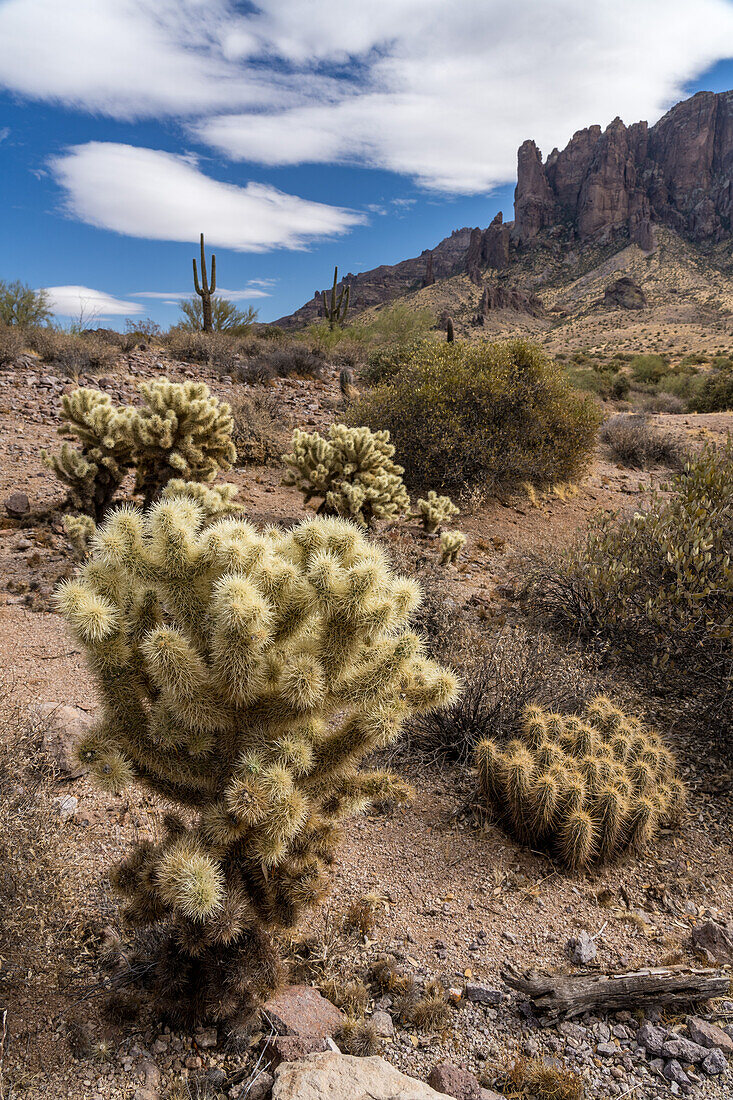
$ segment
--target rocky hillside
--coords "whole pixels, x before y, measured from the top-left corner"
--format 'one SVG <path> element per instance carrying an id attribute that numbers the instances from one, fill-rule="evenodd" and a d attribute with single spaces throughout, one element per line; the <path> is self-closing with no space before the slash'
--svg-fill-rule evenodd
<path id="1" fill-rule="evenodd" d="M 525 141 L 519 150 L 513 221 L 505 222 L 500 212 L 487 228 L 461 228 L 420 256 L 343 279 L 351 285 L 352 316 L 400 298 L 451 313 L 465 329 L 524 327 L 531 333 L 557 327 L 579 311 L 585 316 L 596 307 L 637 311 L 655 324 L 665 322 L 654 313 L 660 292 L 684 296 L 686 321 L 708 327 L 712 304 L 717 335 L 728 335 L 733 279 L 730 245 L 733 202 L 733 91 L 724 93 L 701 92 L 674 107 L 652 127 L 641 121 L 627 127 L 618 117 L 604 131 L 597 124 L 575 134 L 563 151 L 553 150 L 545 161 L 533 140 Z M 296 328 L 317 319 L 323 311 L 320 291 L 309 302 L 277 324 Z M 618 278 L 631 279 L 633 284 L 614 287 Z"/>

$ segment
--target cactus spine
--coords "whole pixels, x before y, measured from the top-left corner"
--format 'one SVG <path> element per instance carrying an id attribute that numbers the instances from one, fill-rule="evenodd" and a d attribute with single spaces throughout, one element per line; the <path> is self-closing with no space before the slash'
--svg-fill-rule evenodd
<path id="1" fill-rule="evenodd" d="M 322 298 L 324 315 L 328 321 L 330 330 L 343 326 L 345 322 L 348 310 L 350 297 L 350 284 L 344 285 L 339 292 L 337 291 L 338 277 L 338 268 L 335 266 L 333 284 L 330 294 L 330 303 L 327 290 L 323 291 Z"/>
<path id="2" fill-rule="evenodd" d="M 685 786 L 676 774 L 675 760 L 657 734 L 627 716 L 601 695 L 587 706 L 584 719 L 547 713 L 536 707 L 526 708 L 519 738 L 502 749 L 492 740 L 481 741 L 476 752 L 480 797 L 503 820 L 508 820 L 521 841 L 547 846 L 563 864 L 579 869 L 614 856 L 629 846 L 642 847 L 653 841 L 659 827 L 677 822 L 685 805 Z M 630 759 L 627 732 L 633 730 L 638 758 Z"/>
<path id="3" fill-rule="evenodd" d="M 194 291 L 202 298 L 202 332 L 209 333 L 213 331 L 212 308 L 211 298 L 216 288 L 216 256 L 212 253 L 211 259 L 211 273 L 210 282 L 207 276 L 204 237 L 201 232 L 200 242 L 201 282 L 199 281 L 196 258 L 193 258 Z"/>
<path id="4" fill-rule="evenodd" d="M 404 794 L 404 783 L 385 772 L 360 766 L 370 752 L 395 740 L 408 715 L 444 706 L 455 697 L 454 675 L 425 656 L 421 640 L 408 626 L 420 592 L 414 581 L 392 574 L 383 553 L 346 520 L 314 518 L 287 532 L 269 528 L 260 533 L 242 520 L 225 517 L 206 525 L 203 510 L 191 497 L 169 497 L 146 510 L 119 508 L 93 538 L 92 552 L 78 578 L 61 585 L 57 603 L 89 657 L 104 702 L 101 718 L 76 749 L 104 789 L 117 790 L 134 782 L 186 810 L 186 820 L 170 814 L 159 842 L 143 842 L 114 872 L 113 883 L 127 900 L 127 917 L 133 924 L 157 926 L 153 984 L 166 1010 L 221 1020 L 248 1014 L 275 981 L 277 970 L 272 934 L 293 924 L 324 895 L 343 821 L 372 801 Z"/>

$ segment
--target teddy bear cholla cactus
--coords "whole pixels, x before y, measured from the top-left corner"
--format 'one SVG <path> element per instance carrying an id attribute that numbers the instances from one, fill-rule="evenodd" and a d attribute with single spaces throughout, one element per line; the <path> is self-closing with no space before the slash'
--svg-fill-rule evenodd
<path id="1" fill-rule="evenodd" d="M 292 442 L 292 451 L 282 457 L 289 470 L 284 480 L 285 484 L 294 485 L 304 494 L 306 504 L 314 497 L 323 497 L 318 510 L 320 514 L 338 515 L 353 519 L 361 525 L 371 525 L 375 519 L 389 519 L 407 512 L 410 506 L 409 495 L 402 480 L 403 468 L 392 461 L 395 449 L 389 442 L 389 432 L 383 431 L 373 432 L 365 427 L 350 428 L 341 423 L 330 426 L 328 438 L 296 429 Z"/>
<path id="2" fill-rule="evenodd" d="M 657 734 L 614 706 L 606 697 L 598 696 L 588 705 L 584 718 L 549 713 L 536 706 L 527 708 L 518 738 L 508 743 L 503 751 L 494 740 L 483 740 L 476 749 L 481 796 L 523 842 L 549 847 L 562 862 L 576 869 L 613 856 L 628 846 L 643 847 L 653 839 L 659 827 L 676 823 L 685 805 L 685 787 L 677 775 L 675 761 Z"/>
<path id="3" fill-rule="evenodd" d="M 455 564 L 461 551 L 466 543 L 466 536 L 461 532 L 457 530 L 442 532 L 440 537 L 441 565 Z"/>
<path id="4" fill-rule="evenodd" d="M 93 538 L 93 553 L 78 577 L 60 588 L 58 604 L 86 650 L 104 703 L 101 720 L 82 741 L 77 752 L 108 791 L 137 782 L 186 809 L 188 822 L 172 817 L 160 844 L 143 843 L 116 872 L 114 882 L 127 898 L 129 919 L 143 925 L 163 922 L 166 930 L 157 965 L 158 992 L 167 1008 L 188 1003 L 194 1016 L 221 1019 L 248 1012 L 276 979 L 271 933 L 292 924 L 323 895 L 343 820 L 373 800 L 405 796 L 405 785 L 387 772 L 359 767 L 367 753 L 394 740 L 408 715 L 443 706 L 455 696 L 454 675 L 424 656 L 422 643 L 408 625 L 420 591 L 412 580 L 391 574 L 381 551 L 368 543 L 353 524 L 339 519 L 313 518 L 287 533 L 271 528 L 260 533 L 243 521 L 224 517 L 205 527 L 202 508 L 184 497 L 159 502 L 147 511 L 120 508 Z"/>
<path id="5" fill-rule="evenodd" d="M 75 436 L 82 446 L 77 451 L 68 441 L 63 444 L 59 453 L 51 456 L 42 450 L 42 459 L 68 488 L 70 503 L 81 512 L 97 520 L 107 511 L 116 492 L 133 462 L 131 426 L 131 409 L 115 407 L 109 395 L 90 388 L 79 388 L 62 397 L 62 425 L 58 432 L 65 436 Z"/>
<path id="6" fill-rule="evenodd" d="M 452 502 L 448 496 L 438 495 L 434 490 L 430 490 L 425 498 L 418 498 L 417 503 L 417 511 L 426 532 L 430 534 L 436 533 L 442 525 L 452 516 L 460 513 L 460 509 Z"/>

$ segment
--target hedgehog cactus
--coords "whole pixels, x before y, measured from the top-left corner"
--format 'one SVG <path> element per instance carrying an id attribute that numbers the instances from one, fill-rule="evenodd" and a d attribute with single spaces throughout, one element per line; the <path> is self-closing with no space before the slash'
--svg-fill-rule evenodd
<path id="1" fill-rule="evenodd" d="M 457 530 L 442 532 L 440 539 L 440 545 L 441 557 L 440 561 L 442 565 L 455 564 L 460 553 L 466 543 L 466 536 L 461 532 Z"/>
<path id="2" fill-rule="evenodd" d="M 164 378 L 138 385 L 145 404 L 133 417 L 131 422 L 136 456 L 137 486 L 147 505 L 156 499 L 168 481 L 175 477 L 188 481 L 211 482 L 220 469 L 230 469 L 236 460 L 236 451 L 232 442 L 233 419 L 229 405 L 212 396 L 207 385 L 200 382 L 173 383 Z"/>
<path id="3" fill-rule="evenodd" d="M 409 496 L 402 480 L 403 468 L 392 461 L 395 449 L 389 442 L 389 432 L 383 431 L 373 432 L 365 427 L 350 428 L 342 424 L 333 424 L 326 439 L 317 432 L 309 433 L 298 430 L 294 433 L 291 453 L 282 457 L 289 470 L 284 480 L 285 484 L 294 485 L 305 495 L 305 504 L 314 497 L 321 496 L 318 514 L 337 515 L 352 519 L 361 525 L 370 525 L 377 519 L 389 519 L 409 511 Z"/>
<path id="4" fill-rule="evenodd" d="M 460 509 L 446 496 L 438 495 L 434 490 L 430 490 L 425 498 L 418 498 L 417 503 L 417 511 L 426 532 L 430 534 L 436 533 L 445 522 L 452 516 L 460 513 Z"/>
<path id="5" fill-rule="evenodd" d="M 50 455 L 45 451 L 41 452 L 43 461 L 69 489 L 69 500 L 73 507 L 97 520 L 105 513 L 133 461 L 130 422 L 131 410 L 114 406 L 110 397 L 98 390 L 82 387 L 62 396 L 62 402 L 60 435 L 76 437 L 80 444 L 80 449 L 73 448 L 67 440 L 57 455 Z"/>
<path id="6" fill-rule="evenodd" d="M 323 896 L 343 821 L 372 801 L 406 796 L 405 784 L 387 772 L 360 766 L 369 753 L 394 741 L 408 715 L 441 707 L 453 700 L 457 684 L 452 674 L 425 656 L 420 638 L 408 626 L 420 592 L 412 580 L 392 574 L 380 549 L 368 543 L 354 524 L 338 519 L 312 519 L 285 533 L 272 527 L 260 533 L 241 519 L 221 518 L 206 526 L 202 507 L 190 497 L 170 497 L 146 510 L 120 508 L 94 536 L 91 555 L 78 578 L 60 586 L 58 604 L 87 653 L 103 702 L 102 718 L 78 745 L 78 755 L 107 791 L 138 784 L 184 809 L 187 817 L 168 816 L 165 835 L 158 843 L 144 842 L 114 871 L 114 884 L 126 898 L 129 921 L 159 927 L 154 983 L 165 1008 L 212 1019 L 242 1018 L 273 985 L 277 969 L 272 934 L 293 924 Z"/>
<path id="7" fill-rule="evenodd" d="M 644 847 L 654 838 L 660 826 L 676 824 L 685 805 L 685 788 L 677 773 L 674 759 L 657 734 L 616 708 L 607 698 L 599 696 L 590 703 L 583 719 L 548 713 L 537 707 L 527 707 L 518 738 L 501 749 L 492 739 L 482 741 L 476 750 L 481 798 L 510 825 L 523 842 L 549 847 L 564 864 L 577 869 L 614 856 L 627 846 Z"/>

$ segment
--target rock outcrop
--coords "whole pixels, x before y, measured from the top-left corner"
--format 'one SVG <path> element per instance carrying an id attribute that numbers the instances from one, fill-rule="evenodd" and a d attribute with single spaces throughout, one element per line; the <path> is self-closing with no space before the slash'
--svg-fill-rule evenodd
<path id="1" fill-rule="evenodd" d="M 465 267 L 470 280 L 480 286 L 483 272 L 486 268 L 502 270 L 508 266 L 510 257 L 510 227 L 503 223 L 503 216 L 500 211 L 485 230 L 474 228 L 471 232 L 469 246 L 465 258 Z"/>
<path id="2" fill-rule="evenodd" d="M 484 288 L 475 323 L 481 325 L 485 323 L 485 318 L 492 312 L 499 310 L 510 310 L 514 312 L 526 314 L 535 317 L 541 317 L 545 315 L 545 311 L 541 301 L 536 295 L 527 292 L 516 286 L 496 284 L 488 284 Z"/>
<path id="3" fill-rule="evenodd" d="M 618 117 L 603 131 L 596 125 L 577 132 L 563 151 L 554 150 L 544 163 L 534 142 L 526 141 L 519 149 L 513 240 L 525 245 L 551 226 L 570 230 L 581 240 L 610 239 L 615 232 L 625 232 L 645 250 L 654 247 L 653 222 L 664 224 L 695 241 L 714 242 L 730 237 L 733 208 L 733 93 L 700 92 L 675 106 L 650 129 L 645 121 L 626 126 Z"/>
<path id="4" fill-rule="evenodd" d="M 630 310 L 642 309 L 646 304 L 646 297 L 642 289 L 634 280 L 627 276 L 621 276 L 606 287 L 604 293 L 604 305 L 610 308 L 620 308 Z"/>

